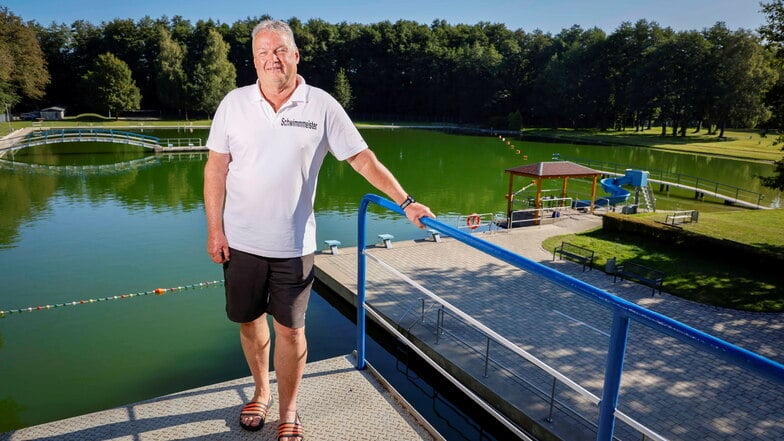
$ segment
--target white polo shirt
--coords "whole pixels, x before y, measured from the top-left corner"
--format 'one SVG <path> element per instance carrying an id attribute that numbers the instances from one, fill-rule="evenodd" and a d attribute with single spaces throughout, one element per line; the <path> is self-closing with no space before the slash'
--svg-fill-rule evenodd
<path id="1" fill-rule="evenodd" d="M 260 92 L 258 83 L 236 89 L 227 94 L 216 111 L 206 145 L 212 151 L 231 155 L 226 184 L 226 197 L 223 217 L 225 234 L 231 248 L 265 257 L 282 258 L 299 257 L 316 251 L 314 201 L 319 170 L 328 150 L 339 160 L 344 160 L 366 149 L 367 145 L 340 104 L 323 90 L 307 85 L 302 77 L 298 77 L 299 84 L 288 101 L 276 113 Z"/>

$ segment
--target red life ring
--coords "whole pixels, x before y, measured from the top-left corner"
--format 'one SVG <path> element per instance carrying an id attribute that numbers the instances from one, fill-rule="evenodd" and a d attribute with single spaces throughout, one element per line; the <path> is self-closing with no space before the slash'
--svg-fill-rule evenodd
<path id="1" fill-rule="evenodd" d="M 478 228 L 479 227 L 481 223 L 481 219 L 479 215 L 475 213 L 468 216 L 466 221 L 466 225 L 473 230 Z"/>

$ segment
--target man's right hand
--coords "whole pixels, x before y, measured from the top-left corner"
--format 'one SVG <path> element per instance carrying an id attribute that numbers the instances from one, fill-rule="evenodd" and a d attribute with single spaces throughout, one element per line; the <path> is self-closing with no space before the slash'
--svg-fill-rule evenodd
<path id="1" fill-rule="evenodd" d="M 220 233 L 221 234 L 212 234 L 208 235 L 207 247 L 207 251 L 210 257 L 215 263 L 222 264 L 230 260 L 230 253 L 227 239 L 224 234 Z"/>

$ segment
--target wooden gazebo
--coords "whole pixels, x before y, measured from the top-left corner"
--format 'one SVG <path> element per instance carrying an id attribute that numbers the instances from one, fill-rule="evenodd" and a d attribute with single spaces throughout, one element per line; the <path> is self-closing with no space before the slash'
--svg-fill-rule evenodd
<path id="1" fill-rule="evenodd" d="M 507 216 L 510 220 L 512 217 L 514 195 L 514 182 L 516 175 L 530 179 L 536 186 L 535 208 L 538 209 L 542 207 L 542 181 L 545 179 L 562 179 L 562 198 L 566 198 L 567 194 L 568 178 L 592 178 L 593 182 L 590 203 L 590 212 L 593 213 L 594 209 L 594 202 L 596 198 L 596 190 L 598 178 L 602 173 L 587 167 L 567 161 L 559 161 L 557 162 L 542 162 L 510 168 L 504 171 L 510 174 L 509 184 Z"/>

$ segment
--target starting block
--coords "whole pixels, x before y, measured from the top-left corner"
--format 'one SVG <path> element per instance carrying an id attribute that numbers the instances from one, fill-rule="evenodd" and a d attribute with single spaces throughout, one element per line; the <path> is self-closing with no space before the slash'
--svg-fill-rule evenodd
<path id="1" fill-rule="evenodd" d="M 336 240 L 324 240 L 325 244 L 330 248 L 331 254 L 336 255 L 338 254 L 338 248 L 341 244 L 341 242 Z"/>
<path id="2" fill-rule="evenodd" d="M 382 240 L 384 247 L 388 249 L 392 247 L 392 240 L 394 236 L 390 234 L 379 234 L 378 237 Z"/>

